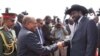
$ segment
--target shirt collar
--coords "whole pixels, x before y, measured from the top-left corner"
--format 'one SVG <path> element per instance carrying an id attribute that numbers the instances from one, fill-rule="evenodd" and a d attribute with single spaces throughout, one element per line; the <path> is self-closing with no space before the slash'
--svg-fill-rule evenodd
<path id="1" fill-rule="evenodd" d="M 80 22 L 83 17 L 84 16 L 81 16 L 78 21 L 79 24 Z"/>

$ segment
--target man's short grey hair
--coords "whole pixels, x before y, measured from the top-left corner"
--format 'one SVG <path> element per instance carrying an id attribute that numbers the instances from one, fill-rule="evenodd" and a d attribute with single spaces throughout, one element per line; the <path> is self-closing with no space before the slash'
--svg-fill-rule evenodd
<path id="1" fill-rule="evenodd" d="M 35 18 L 33 17 L 28 16 L 24 16 L 23 20 L 22 21 L 23 24 L 25 24 L 35 21 Z"/>

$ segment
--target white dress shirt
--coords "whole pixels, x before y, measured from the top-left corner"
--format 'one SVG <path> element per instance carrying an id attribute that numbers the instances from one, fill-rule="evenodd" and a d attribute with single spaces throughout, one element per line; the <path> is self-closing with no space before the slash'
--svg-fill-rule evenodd
<path id="1" fill-rule="evenodd" d="M 37 29 L 40 39 L 41 44 L 43 44 L 43 38 L 42 29 L 41 28 L 39 29 L 38 27 Z"/>

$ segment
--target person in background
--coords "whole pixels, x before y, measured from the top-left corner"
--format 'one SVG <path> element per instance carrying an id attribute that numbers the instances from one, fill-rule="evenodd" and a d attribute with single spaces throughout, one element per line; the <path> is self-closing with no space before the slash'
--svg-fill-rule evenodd
<path id="1" fill-rule="evenodd" d="M 22 20 L 24 16 L 23 14 L 19 14 L 18 16 L 17 14 L 17 20 L 14 26 L 14 29 L 16 33 L 17 38 L 19 33 L 19 32 L 22 26 Z"/>
<path id="2" fill-rule="evenodd" d="M 73 19 L 67 19 L 65 20 L 66 26 L 66 30 L 68 31 L 68 35 L 72 34 L 71 33 L 71 28 L 73 27 L 71 27 L 74 23 Z"/>
<path id="3" fill-rule="evenodd" d="M 74 29 L 73 23 L 74 25 L 74 20 L 70 18 L 65 20 L 66 25 L 66 29 L 68 32 L 67 39 L 70 40 L 71 31 L 72 33 L 73 31 L 73 27 Z M 67 46 L 67 56 L 70 56 L 70 42 Z"/>
<path id="4" fill-rule="evenodd" d="M 100 56 L 100 23 L 97 21 L 99 21 L 99 17 L 97 16 L 96 15 L 93 19 L 93 20 L 95 23 L 98 29 L 98 37 L 97 46 L 96 55 Z"/>
<path id="5" fill-rule="evenodd" d="M 45 45 L 49 45 L 52 44 L 53 38 L 51 36 L 52 25 L 51 27 L 52 20 L 50 16 L 46 16 L 44 19 L 44 24 L 42 28 L 44 36 L 45 42 L 46 42 Z"/>
<path id="6" fill-rule="evenodd" d="M 41 44 L 45 45 L 43 44 L 45 44 L 45 40 L 44 39 L 42 27 L 43 27 L 43 20 L 41 18 L 38 18 L 36 19 L 37 23 L 37 29 L 36 30 L 38 35 L 41 39 Z"/>
<path id="7" fill-rule="evenodd" d="M 52 20 L 50 16 L 46 15 L 48 16 L 45 16 L 44 20 L 44 24 L 42 28 L 43 30 L 43 34 L 45 35 L 43 35 L 45 40 L 45 44 L 43 45 L 49 45 L 53 44 L 54 39 L 53 39 L 51 35 L 52 26 L 51 23 L 52 25 Z M 52 53 L 47 56 L 54 56 L 54 54 Z"/>
<path id="8" fill-rule="evenodd" d="M 54 28 L 51 32 L 52 36 L 56 39 L 54 42 L 63 41 L 65 39 L 66 39 L 67 34 L 68 36 L 68 31 L 66 29 L 62 24 L 63 23 L 57 23 Z M 66 53 L 66 49 L 68 48 L 65 47 L 61 49 L 60 49 L 56 51 L 55 50 L 54 56 L 67 56 Z"/>

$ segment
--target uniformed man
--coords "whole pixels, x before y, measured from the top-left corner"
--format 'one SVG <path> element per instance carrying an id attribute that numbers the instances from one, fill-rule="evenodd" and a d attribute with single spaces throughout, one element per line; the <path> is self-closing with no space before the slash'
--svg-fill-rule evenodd
<path id="1" fill-rule="evenodd" d="M 16 48 L 15 41 L 16 43 L 16 38 L 15 31 L 13 29 L 15 19 L 16 15 L 15 13 L 9 13 L 8 9 L 9 10 L 7 7 L 5 13 L 2 13 L 2 16 L 4 21 L 3 22 L 3 26 L 0 30 L 0 56 L 16 56 L 16 51 L 15 48 L 16 50 L 15 46 Z"/>

